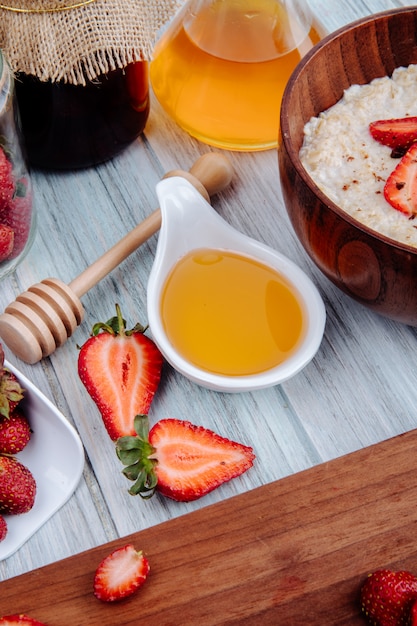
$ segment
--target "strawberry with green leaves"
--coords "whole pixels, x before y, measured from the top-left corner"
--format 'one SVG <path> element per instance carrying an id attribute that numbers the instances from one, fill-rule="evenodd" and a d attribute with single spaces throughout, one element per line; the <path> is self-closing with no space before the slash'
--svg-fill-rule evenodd
<path id="1" fill-rule="evenodd" d="M 156 490 L 163 495 L 178 501 L 190 501 L 198 499 L 228 481 L 240 475 L 252 466 L 255 456 L 251 447 L 229 440 L 206 428 L 194 425 L 190 422 L 172 418 L 159 420 L 150 430 L 147 416 L 137 415 L 135 419 L 136 436 L 121 437 L 116 444 L 116 453 L 125 467 L 122 473 L 135 484 L 128 490 L 131 495 L 140 495 L 146 498 L 152 496 Z"/>
<path id="2" fill-rule="evenodd" d="M 15 515 L 25 513 L 29 511 L 33 508 L 35 500 L 37 488 L 36 482 L 30 470 L 14 456 L 0 455 L 0 513 Z"/>
<path id="3" fill-rule="evenodd" d="M 116 317 L 111 318 L 106 324 L 98 323 L 93 328 L 92 335 L 80 349 L 78 361 L 78 374 L 87 391 L 96 404 L 101 414 L 104 424 L 111 439 L 115 440 L 122 436 L 134 435 L 134 418 L 136 414 L 148 412 L 160 381 L 163 358 L 155 343 L 143 333 L 147 329 L 138 324 L 131 330 L 126 330 L 119 306 L 116 305 Z"/>
<path id="4" fill-rule="evenodd" d="M 1 348 L 0 357 L 0 417 L 9 417 L 20 403 L 24 396 L 24 389 L 22 388 L 16 375 L 7 368 L 4 367 L 4 353 Z"/>
<path id="5" fill-rule="evenodd" d="M 131 543 L 115 550 L 102 561 L 95 572 L 94 581 L 94 595 L 100 600 L 104 602 L 112 602 L 119 601 L 131 595 L 139 589 L 144 583 L 150 570 L 149 562 L 141 551 L 137 551 Z"/>
<path id="6" fill-rule="evenodd" d="M 394 572 L 387 569 L 380 569 L 369 575 L 361 589 L 361 606 L 363 612 L 373 626 L 417 626 L 417 614 L 415 606 L 417 599 L 417 578 L 411 573 L 407 571 L 398 571 Z"/>

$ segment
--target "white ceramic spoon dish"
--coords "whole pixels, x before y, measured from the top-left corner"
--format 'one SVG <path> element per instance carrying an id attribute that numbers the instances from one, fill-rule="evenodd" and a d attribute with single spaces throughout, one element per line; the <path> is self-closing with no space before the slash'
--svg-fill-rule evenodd
<path id="1" fill-rule="evenodd" d="M 5 559 L 15 552 L 68 500 L 75 490 L 81 477 L 84 465 L 84 451 L 81 440 L 77 432 L 57 408 L 22 374 L 6 361 L 5 366 L 17 376 L 22 387 L 26 390 L 22 406 L 33 431 L 31 438 L 24 450 L 17 455 L 18 459 L 31 470 L 37 484 L 37 492 L 34 506 L 28 513 L 17 515 L 5 515 L 8 528 L 7 536 L 0 544 L 0 560 Z"/>
<path id="2" fill-rule="evenodd" d="M 289 259 L 267 246 L 241 233 L 232 227 L 216 212 L 186 180 L 175 177 L 161 181 L 156 188 L 162 215 L 162 223 L 154 262 L 149 279 L 147 290 L 148 321 L 153 338 L 167 361 L 178 371 L 191 380 L 203 386 L 217 391 L 234 392 L 246 391 L 269 387 L 283 382 L 296 374 L 310 362 L 320 346 L 325 326 L 325 307 L 317 289 L 305 273 Z M 287 359 L 274 367 L 258 373 L 246 375 L 224 375 L 204 370 L 185 359 L 173 346 L 167 336 L 161 316 L 161 297 L 165 282 L 172 269 L 188 252 L 205 248 L 230 251 L 252 258 L 273 269 L 290 283 L 303 310 L 304 322 L 303 336 L 296 348 Z"/>

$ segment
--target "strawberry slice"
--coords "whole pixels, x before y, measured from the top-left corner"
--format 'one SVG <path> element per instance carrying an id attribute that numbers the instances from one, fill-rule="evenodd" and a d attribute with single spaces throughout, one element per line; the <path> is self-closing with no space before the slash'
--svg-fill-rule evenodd
<path id="1" fill-rule="evenodd" d="M 402 158 L 387 180 L 384 187 L 384 197 L 393 208 L 409 216 L 413 216 L 417 214 L 417 143 L 414 143 Z"/>
<path id="2" fill-rule="evenodd" d="M 402 624 L 409 624 L 414 603 L 417 598 L 417 579 L 412 573 L 405 571 L 400 571 L 394 572 L 386 569 L 376 571 L 369 576 L 362 587 L 361 592 L 361 604 L 362 610 L 372 624 L 379 626 L 399 626 Z"/>
<path id="3" fill-rule="evenodd" d="M 228 481 L 240 475 L 252 466 L 255 458 L 252 448 L 225 438 L 206 428 L 194 425 L 190 422 L 172 418 L 161 420 L 154 425 L 150 431 L 147 417 L 143 415 L 136 415 L 135 420 L 136 437 L 121 437 L 116 444 L 116 451 L 125 468 L 122 473 L 135 483 L 128 492 L 132 495 L 140 495 L 148 499 L 157 490 L 163 495 L 178 501 L 190 501 L 198 499 Z"/>
<path id="4" fill-rule="evenodd" d="M 144 335 L 145 328 L 138 324 L 131 330 L 127 331 L 121 314 L 120 307 L 116 305 L 117 316 L 105 323 L 98 323 L 93 328 L 92 336 L 81 348 L 78 360 L 78 371 L 80 379 L 100 411 L 104 424 L 111 439 L 115 440 L 121 436 L 134 435 L 134 418 L 136 414 L 148 412 L 160 381 L 163 357 L 153 341 Z"/>
<path id="5" fill-rule="evenodd" d="M 94 594 L 100 601 L 111 602 L 118 601 L 131 595 L 144 584 L 150 569 L 149 562 L 141 551 L 137 552 L 131 543 L 125 546 L 117 549 L 103 559 L 96 571 L 94 578 Z"/>
<path id="6" fill-rule="evenodd" d="M 369 124 L 369 129 L 372 136 L 378 142 L 391 148 L 398 156 L 405 153 L 412 144 L 417 141 L 417 117 L 407 117 L 403 118 L 378 120 Z"/>
<path id="7" fill-rule="evenodd" d="M 24 614 L 13 614 L 15 615 L 10 615 L 0 618 L 0 626 L 45 626 L 44 624 L 35 619 L 28 616 Z"/>

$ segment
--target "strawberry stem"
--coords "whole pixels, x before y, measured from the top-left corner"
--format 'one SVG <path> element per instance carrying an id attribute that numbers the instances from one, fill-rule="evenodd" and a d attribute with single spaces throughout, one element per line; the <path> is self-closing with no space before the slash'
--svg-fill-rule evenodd
<path id="1" fill-rule="evenodd" d="M 126 330 L 126 321 L 122 315 L 120 306 L 116 302 L 116 315 L 111 318 L 106 322 L 98 322 L 93 325 L 91 336 L 97 336 L 102 331 L 117 336 L 129 336 L 136 332 L 144 333 L 147 330 L 148 326 L 144 326 L 138 323 L 130 330 Z"/>
<path id="2" fill-rule="evenodd" d="M 134 483 L 128 491 L 129 495 L 139 495 L 146 500 L 154 495 L 158 481 L 155 466 L 157 462 L 152 456 L 156 451 L 149 441 L 149 423 L 147 415 L 136 415 L 134 419 L 134 427 L 137 435 L 121 437 L 116 441 L 116 452 L 119 459 L 126 466 L 122 471 L 123 475 Z"/>

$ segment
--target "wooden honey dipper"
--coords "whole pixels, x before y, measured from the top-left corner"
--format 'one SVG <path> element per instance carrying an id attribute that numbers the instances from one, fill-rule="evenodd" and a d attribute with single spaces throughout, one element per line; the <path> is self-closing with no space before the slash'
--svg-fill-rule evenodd
<path id="1" fill-rule="evenodd" d="M 47 278 L 36 284 L 20 295 L 8 306 L 0 317 L 0 337 L 15 355 L 29 364 L 33 364 L 52 353 L 68 339 L 83 319 L 84 311 L 80 298 L 123 261 L 143 243 L 159 230 L 161 225 L 161 212 L 159 207 L 91 265 L 68 284 L 56 278 Z M 196 161 L 189 171 L 177 170 L 170 171 L 163 177 L 180 176 L 187 179 L 210 202 L 210 196 L 229 186 L 233 175 L 233 169 L 230 162 L 224 155 L 217 153 L 207 153 Z"/>

